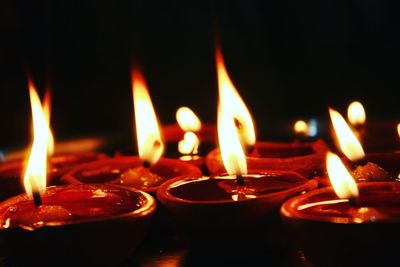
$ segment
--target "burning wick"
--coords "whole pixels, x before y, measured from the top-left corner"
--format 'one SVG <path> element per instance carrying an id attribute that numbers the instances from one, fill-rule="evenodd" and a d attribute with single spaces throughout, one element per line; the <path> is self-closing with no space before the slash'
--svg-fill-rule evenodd
<path id="1" fill-rule="evenodd" d="M 242 175 L 241 174 L 237 174 L 239 175 L 236 175 L 236 184 L 237 200 L 242 200 L 247 198 L 245 181 Z"/>
<path id="2" fill-rule="evenodd" d="M 38 207 L 42 205 L 42 200 L 39 192 L 35 191 L 34 193 L 33 191 L 33 198 L 35 206 Z"/>

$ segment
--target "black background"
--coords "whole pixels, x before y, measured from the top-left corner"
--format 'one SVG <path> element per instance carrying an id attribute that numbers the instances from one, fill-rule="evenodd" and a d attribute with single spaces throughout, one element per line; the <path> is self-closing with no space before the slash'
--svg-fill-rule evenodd
<path id="1" fill-rule="evenodd" d="M 121 132 L 129 136 L 132 132 L 132 101 L 130 83 L 130 62 L 133 57 L 139 59 L 150 88 L 155 107 L 163 124 L 173 122 L 176 108 L 188 104 L 205 122 L 216 122 L 217 85 L 213 54 L 214 34 L 219 33 L 228 70 L 233 81 L 253 114 L 259 131 L 268 131 L 269 124 L 277 120 L 291 121 L 312 116 L 326 117 L 328 104 L 344 112 L 347 105 L 356 98 L 365 104 L 369 118 L 399 118 L 397 92 L 400 87 L 399 74 L 399 5 L 397 1 L 355 0 L 299 1 L 294 0 L 274 1 L 255 0 L 197 1 L 171 0 L 113 1 L 109 0 L 75 1 L 71 0 L 47 1 L 1 0 L 0 8 L 0 147 L 9 147 L 27 144 L 30 139 L 30 110 L 26 77 L 31 74 L 41 93 L 47 85 L 53 89 L 53 104 L 52 123 L 56 138 L 97 133 Z"/>

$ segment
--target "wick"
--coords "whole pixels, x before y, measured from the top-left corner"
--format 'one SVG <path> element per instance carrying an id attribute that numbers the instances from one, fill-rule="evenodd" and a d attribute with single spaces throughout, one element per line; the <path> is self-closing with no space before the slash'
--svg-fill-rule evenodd
<path id="1" fill-rule="evenodd" d="M 238 198 L 238 200 L 246 199 L 245 184 L 243 176 L 240 174 L 238 175 L 236 175 L 236 181 L 237 185 L 236 189 Z"/>
<path id="2" fill-rule="evenodd" d="M 237 177 L 236 178 L 237 186 L 241 187 L 245 186 L 245 184 L 243 176 L 240 174 L 235 176 Z"/>
<path id="3" fill-rule="evenodd" d="M 151 163 L 149 161 L 145 160 L 144 160 L 142 164 L 143 167 L 147 169 L 151 167 Z"/>
<path id="4" fill-rule="evenodd" d="M 357 198 L 355 197 L 350 197 L 349 200 L 349 204 L 351 207 L 358 206 L 359 203 L 357 202 L 359 202 Z"/>
<path id="5" fill-rule="evenodd" d="M 38 207 L 42 205 L 42 200 L 39 192 L 38 191 L 34 191 L 33 194 L 33 198 L 35 206 Z"/>

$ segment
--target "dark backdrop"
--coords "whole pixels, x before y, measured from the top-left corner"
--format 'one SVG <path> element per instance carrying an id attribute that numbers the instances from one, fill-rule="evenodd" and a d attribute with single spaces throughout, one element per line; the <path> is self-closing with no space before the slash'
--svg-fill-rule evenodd
<path id="1" fill-rule="evenodd" d="M 202 1 L 172 0 L 113 1 L 109 0 L 76 1 L 72 0 L 45 1 L 1 0 L 0 8 L 0 147 L 27 144 L 30 137 L 30 113 L 26 77 L 29 71 L 41 92 L 48 85 L 53 89 L 53 109 L 52 124 L 57 138 L 84 134 L 118 132 L 130 135 L 132 131 L 132 102 L 130 84 L 130 61 L 133 55 L 139 59 L 147 79 L 155 106 L 163 123 L 173 122 L 176 108 L 184 104 L 192 107 L 204 121 L 214 122 L 216 117 L 217 84 L 213 58 L 213 38 L 217 31 L 220 35 L 228 70 L 235 84 L 254 115 L 259 131 L 264 131 L 276 121 L 326 115 L 327 104 L 344 111 L 350 100 L 359 99 L 365 104 L 369 117 L 386 118 L 399 118 L 397 92 L 400 87 L 399 74 L 399 4 L 394 1 L 371 0 L 281 1 L 250 0 Z"/>

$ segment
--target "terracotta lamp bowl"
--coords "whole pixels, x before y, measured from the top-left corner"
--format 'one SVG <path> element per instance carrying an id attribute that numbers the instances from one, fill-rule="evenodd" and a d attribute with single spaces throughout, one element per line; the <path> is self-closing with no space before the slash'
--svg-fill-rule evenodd
<path id="1" fill-rule="evenodd" d="M 323 140 L 320 139 L 309 143 L 291 142 L 293 143 L 273 142 L 257 142 L 254 150 L 246 158 L 249 170 L 261 169 L 268 170 L 280 170 L 295 171 L 308 178 L 320 172 L 324 166 L 325 156 L 329 149 Z M 215 149 L 208 154 L 206 158 L 206 164 L 211 174 L 216 174 L 224 172 L 224 167 L 219 149 Z"/>
<path id="2" fill-rule="evenodd" d="M 161 185 L 157 192 L 157 196 L 160 202 L 182 228 L 188 232 L 192 239 L 213 241 L 212 242 L 224 241 L 232 239 L 237 241 L 240 237 L 253 238 L 264 236 L 265 231 L 273 228 L 264 226 L 265 221 L 277 222 L 273 218 L 279 218 L 277 211 L 282 203 L 291 196 L 316 188 L 318 182 L 306 178 L 296 173 L 283 171 L 269 172 L 260 170 L 251 174 L 244 176 L 246 187 L 251 197 L 235 200 L 236 181 L 233 177 L 225 176 L 188 178 L 183 177 L 172 179 Z"/>
<path id="3" fill-rule="evenodd" d="M 281 209 L 281 216 L 286 225 L 295 248 L 304 255 L 303 260 L 306 266 L 322 266 L 326 267 L 347 266 L 393 266 L 398 260 L 398 248 L 394 246 L 400 237 L 399 225 L 400 221 L 400 183 L 394 182 L 371 182 L 358 185 L 360 191 L 358 203 L 351 205 L 347 200 L 339 200 L 331 187 L 321 188 L 293 198 L 285 202 Z"/>
<path id="4" fill-rule="evenodd" d="M 90 152 L 84 152 L 86 153 L 60 154 L 50 157 L 48 165 L 48 185 L 54 185 L 59 184 L 59 178 L 75 165 L 100 159 L 107 158 L 105 154 L 94 153 Z M 20 194 L 24 192 L 22 181 L 24 166 L 24 159 L 14 159 L 0 164 L 0 202 L 12 196 Z"/>
<path id="5" fill-rule="evenodd" d="M 364 166 L 358 166 L 356 172 L 354 172 L 353 177 L 355 177 L 357 182 L 361 182 L 394 181 L 398 181 L 400 172 L 400 152 L 379 152 L 375 153 L 366 153 L 366 161 L 373 164 L 368 164 Z M 316 177 L 319 183 L 319 187 L 331 186 L 329 179 L 326 172 L 326 165 L 324 168 L 323 175 Z M 348 167 L 353 164 L 347 159 L 342 156 L 342 160 L 347 163 Z M 382 171 L 384 175 L 379 175 Z"/>
<path id="6" fill-rule="evenodd" d="M 110 158 L 84 164 L 77 166 L 73 168 L 61 178 L 61 182 L 66 184 L 93 183 L 110 183 L 119 184 L 129 187 L 135 187 L 130 185 L 120 183 L 120 178 L 123 173 L 130 169 L 140 168 L 142 166 L 142 162 L 138 156 L 121 156 L 120 157 Z M 155 182 L 148 185 L 142 184 L 135 186 L 139 189 L 152 194 L 155 194 L 159 186 L 166 181 L 170 179 L 183 176 L 188 177 L 196 177 L 202 174 L 199 168 L 193 165 L 174 159 L 161 158 L 158 162 L 149 168 L 150 173 L 155 174 L 161 178 L 156 178 Z"/>
<path id="7" fill-rule="evenodd" d="M 0 238 L 5 244 L 7 257 L 15 266 L 115 266 L 120 264 L 124 261 L 133 253 L 144 237 L 156 208 L 156 203 L 153 197 L 145 192 L 114 185 L 90 185 L 82 184 L 76 185 L 49 187 L 42 196 L 43 206 L 35 207 L 32 200 L 28 198 L 26 194 L 22 194 L 9 199 L 0 204 Z"/>

